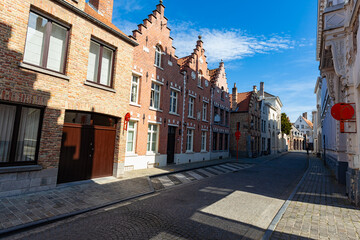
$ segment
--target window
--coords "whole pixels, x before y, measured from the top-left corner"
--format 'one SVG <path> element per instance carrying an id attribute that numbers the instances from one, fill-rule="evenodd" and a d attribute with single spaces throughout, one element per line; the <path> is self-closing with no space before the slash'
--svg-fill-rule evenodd
<path id="1" fill-rule="evenodd" d="M 219 136 L 219 150 L 223 150 L 223 135 L 225 134 L 220 133 Z"/>
<path id="2" fill-rule="evenodd" d="M 224 91 L 224 87 L 222 85 L 221 90 L 221 100 L 224 100 L 224 95 L 225 95 Z"/>
<path id="3" fill-rule="evenodd" d="M 201 88 L 202 84 L 202 80 L 203 74 L 201 70 L 199 70 L 198 75 L 198 86 L 200 86 Z"/>
<path id="4" fill-rule="evenodd" d="M 147 151 L 150 152 L 155 153 L 157 152 L 158 138 L 158 125 L 153 124 L 149 124 L 148 127 L 148 134 L 147 147 Z"/>
<path id="5" fill-rule="evenodd" d="M 157 84 L 153 83 L 152 82 L 151 89 L 151 94 L 150 105 L 151 107 L 156 109 L 160 109 L 160 98 L 161 86 Z"/>
<path id="6" fill-rule="evenodd" d="M 304 129 L 304 125 L 301 125 L 301 129 Z"/>
<path id="7" fill-rule="evenodd" d="M 157 67 L 161 67 L 161 59 L 162 51 L 160 47 L 161 46 L 156 46 L 155 55 L 155 64 Z"/>
<path id="8" fill-rule="evenodd" d="M 214 132 L 213 135 L 213 150 L 217 150 L 217 133 Z"/>
<path id="9" fill-rule="evenodd" d="M 230 135 L 226 134 L 225 133 L 224 144 L 224 150 L 227 151 L 228 151 L 228 136 Z"/>
<path id="10" fill-rule="evenodd" d="M 193 152 L 193 136 L 194 130 L 190 129 L 188 129 L 187 132 L 187 140 L 186 151 L 191 152 Z"/>
<path id="11" fill-rule="evenodd" d="M 133 103 L 138 104 L 139 87 L 139 77 L 135 76 L 132 76 L 131 94 L 130 98 L 130 102 Z"/>
<path id="12" fill-rule="evenodd" d="M 208 104 L 207 103 L 203 103 L 202 119 L 204 121 L 208 120 L 207 119 L 207 108 Z"/>
<path id="13" fill-rule="evenodd" d="M 88 61 L 87 80 L 93 82 L 106 86 L 111 86 L 112 73 L 113 65 L 113 50 L 107 47 L 102 44 L 95 41 L 91 40 Z"/>
<path id="14" fill-rule="evenodd" d="M 34 65 L 54 71 L 64 73 L 68 38 L 68 28 L 61 25 L 36 13 L 30 12 L 24 55 L 24 62 L 30 64 Z"/>
<path id="15" fill-rule="evenodd" d="M 299 125 L 296 125 L 296 128 L 299 129 Z"/>
<path id="16" fill-rule="evenodd" d="M 201 140 L 201 151 L 206 151 L 206 143 L 207 133 L 208 132 L 202 131 Z"/>
<path id="17" fill-rule="evenodd" d="M 189 97 L 189 101 L 188 116 L 190 117 L 194 117 L 194 105 L 195 99 L 193 97 Z"/>
<path id="18" fill-rule="evenodd" d="M 5 165 L 15 165 L 32 164 L 36 163 L 37 153 L 39 143 L 40 121 L 42 113 L 41 109 L 16 105 L 0 104 L 0 166 Z"/>
<path id="19" fill-rule="evenodd" d="M 229 122 L 229 113 L 227 110 L 225 113 L 225 125 L 228 126 Z"/>
<path id="20" fill-rule="evenodd" d="M 224 110 L 222 109 L 220 109 L 220 124 L 224 124 Z"/>
<path id="21" fill-rule="evenodd" d="M 172 90 L 171 89 L 170 98 L 170 113 L 177 113 L 177 99 L 178 93 L 176 91 Z"/>
<path id="22" fill-rule="evenodd" d="M 135 153 L 136 137 L 136 122 L 132 121 L 129 121 L 128 125 L 127 142 L 127 147 L 126 151 L 130 153 Z"/>
<path id="23" fill-rule="evenodd" d="M 219 123 L 220 119 L 220 116 L 218 114 L 218 108 L 216 107 L 214 107 L 214 123 Z"/>

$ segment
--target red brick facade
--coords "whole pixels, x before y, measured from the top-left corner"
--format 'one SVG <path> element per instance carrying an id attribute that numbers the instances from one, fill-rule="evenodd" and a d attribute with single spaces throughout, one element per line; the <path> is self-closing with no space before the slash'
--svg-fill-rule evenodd
<path id="1" fill-rule="evenodd" d="M 8 195 L 45 189 L 56 186 L 57 172 L 58 168 L 65 111 L 70 110 L 99 113 L 109 115 L 118 119 L 114 159 L 114 175 L 118 176 L 121 172 L 121 167 L 124 160 L 126 140 L 121 125 L 122 118 L 128 110 L 128 99 L 130 86 L 131 66 L 133 59 L 133 50 L 136 42 L 128 38 L 112 25 L 108 24 L 102 24 L 95 20 L 99 15 L 86 4 L 84 0 L 75 1 L 55 0 L 11 0 L 0 2 L 1 15 L 0 22 L 1 39 L 0 44 L 0 104 L 23 104 L 31 106 L 38 106 L 44 109 L 44 116 L 42 120 L 42 126 L 37 163 L 42 170 L 27 172 L 27 177 L 21 177 L 19 172 L 0 168 L 4 171 L 1 183 L 3 187 L 0 195 Z M 67 45 L 67 55 L 65 61 L 65 72 L 61 74 L 27 64 L 23 62 L 30 10 L 35 12 L 62 25 L 68 26 L 69 38 Z M 94 37 L 116 49 L 114 53 L 114 59 L 113 82 L 112 87 L 103 87 L 87 83 L 87 71 L 89 55 L 90 41 Z M 21 170 L 26 172 L 26 167 Z"/>

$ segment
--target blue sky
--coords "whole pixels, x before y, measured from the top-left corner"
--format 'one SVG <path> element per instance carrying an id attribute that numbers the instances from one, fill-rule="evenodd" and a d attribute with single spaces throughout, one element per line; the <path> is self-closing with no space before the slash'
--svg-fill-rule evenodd
<path id="1" fill-rule="evenodd" d="M 316 40 L 317 1 L 311 0 L 300 1 L 282 0 L 273 1 L 265 0 L 251 1 L 239 0 L 235 1 L 225 0 L 220 1 L 204 0 L 184 0 L 180 1 L 164 0 L 165 10 L 165 15 L 169 20 L 169 26 L 172 30 L 171 35 L 174 39 L 174 45 L 177 49 L 176 56 L 182 57 L 190 54 L 195 45 L 198 34 L 202 35 L 210 68 L 216 68 L 220 60 L 224 59 L 230 90 L 236 81 L 239 92 L 251 91 L 254 84 L 258 86 L 261 81 L 265 82 L 265 91 L 279 96 L 284 106 L 282 111 L 289 115 L 292 122 L 303 112 L 308 111 L 310 117 L 315 105 L 314 87 L 318 74 L 318 64 L 315 60 Z M 158 0 L 115 0 L 113 22 L 128 35 L 154 10 Z"/>

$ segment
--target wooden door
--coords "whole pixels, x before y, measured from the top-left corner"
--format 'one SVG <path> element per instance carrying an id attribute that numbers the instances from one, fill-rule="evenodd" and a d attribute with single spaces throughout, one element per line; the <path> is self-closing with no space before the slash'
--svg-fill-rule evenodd
<path id="1" fill-rule="evenodd" d="M 88 179 L 91 175 L 90 168 L 91 170 L 91 152 L 89 147 L 93 134 L 93 130 L 91 126 L 84 126 L 77 124 L 65 124 L 63 128 L 62 142 L 59 165 L 58 179 L 58 183 L 63 183 L 83 180 Z"/>
<path id="2" fill-rule="evenodd" d="M 101 177 L 112 176 L 113 174 L 114 155 L 115 149 L 116 129 L 112 128 L 105 127 L 95 126 L 94 135 L 93 146 L 93 154 L 92 167 L 91 178 L 97 178 Z"/>
<path id="3" fill-rule="evenodd" d="M 167 163 L 169 164 L 174 163 L 175 145 L 175 136 L 176 128 L 170 126 L 168 129 L 168 135 L 167 152 Z"/>

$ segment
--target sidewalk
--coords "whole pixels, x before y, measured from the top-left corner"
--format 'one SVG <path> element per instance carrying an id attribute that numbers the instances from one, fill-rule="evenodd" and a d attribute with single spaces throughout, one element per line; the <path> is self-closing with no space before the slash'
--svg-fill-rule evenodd
<path id="1" fill-rule="evenodd" d="M 350 204 L 345 193 L 345 187 L 336 183 L 329 170 L 325 168 L 321 160 L 313 157 L 310 160 L 309 171 L 284 214 L 277 225 L 270 239 L 355 239 L 360 239 L 360 209 L 355 207 Z"/>
<path id="2" fill-rule="evenodd" d="M 122 180 L 111 177 L 61 185 L 51 190 L 20 195 L 16 196 L 0 198 L 0 235 L 23 228 L 53 221 L 96 209 L 122 201 L 152 193 L 154 190 L 148 176 L 178 172 L 229 162 L 251 163 L 258 164 L 278 157 L 282 154 L 278 154 L 254 159 L 225 159 L 178 165 L 173 165 L 160 168 L 156 168 L 127 172 Z"/>

